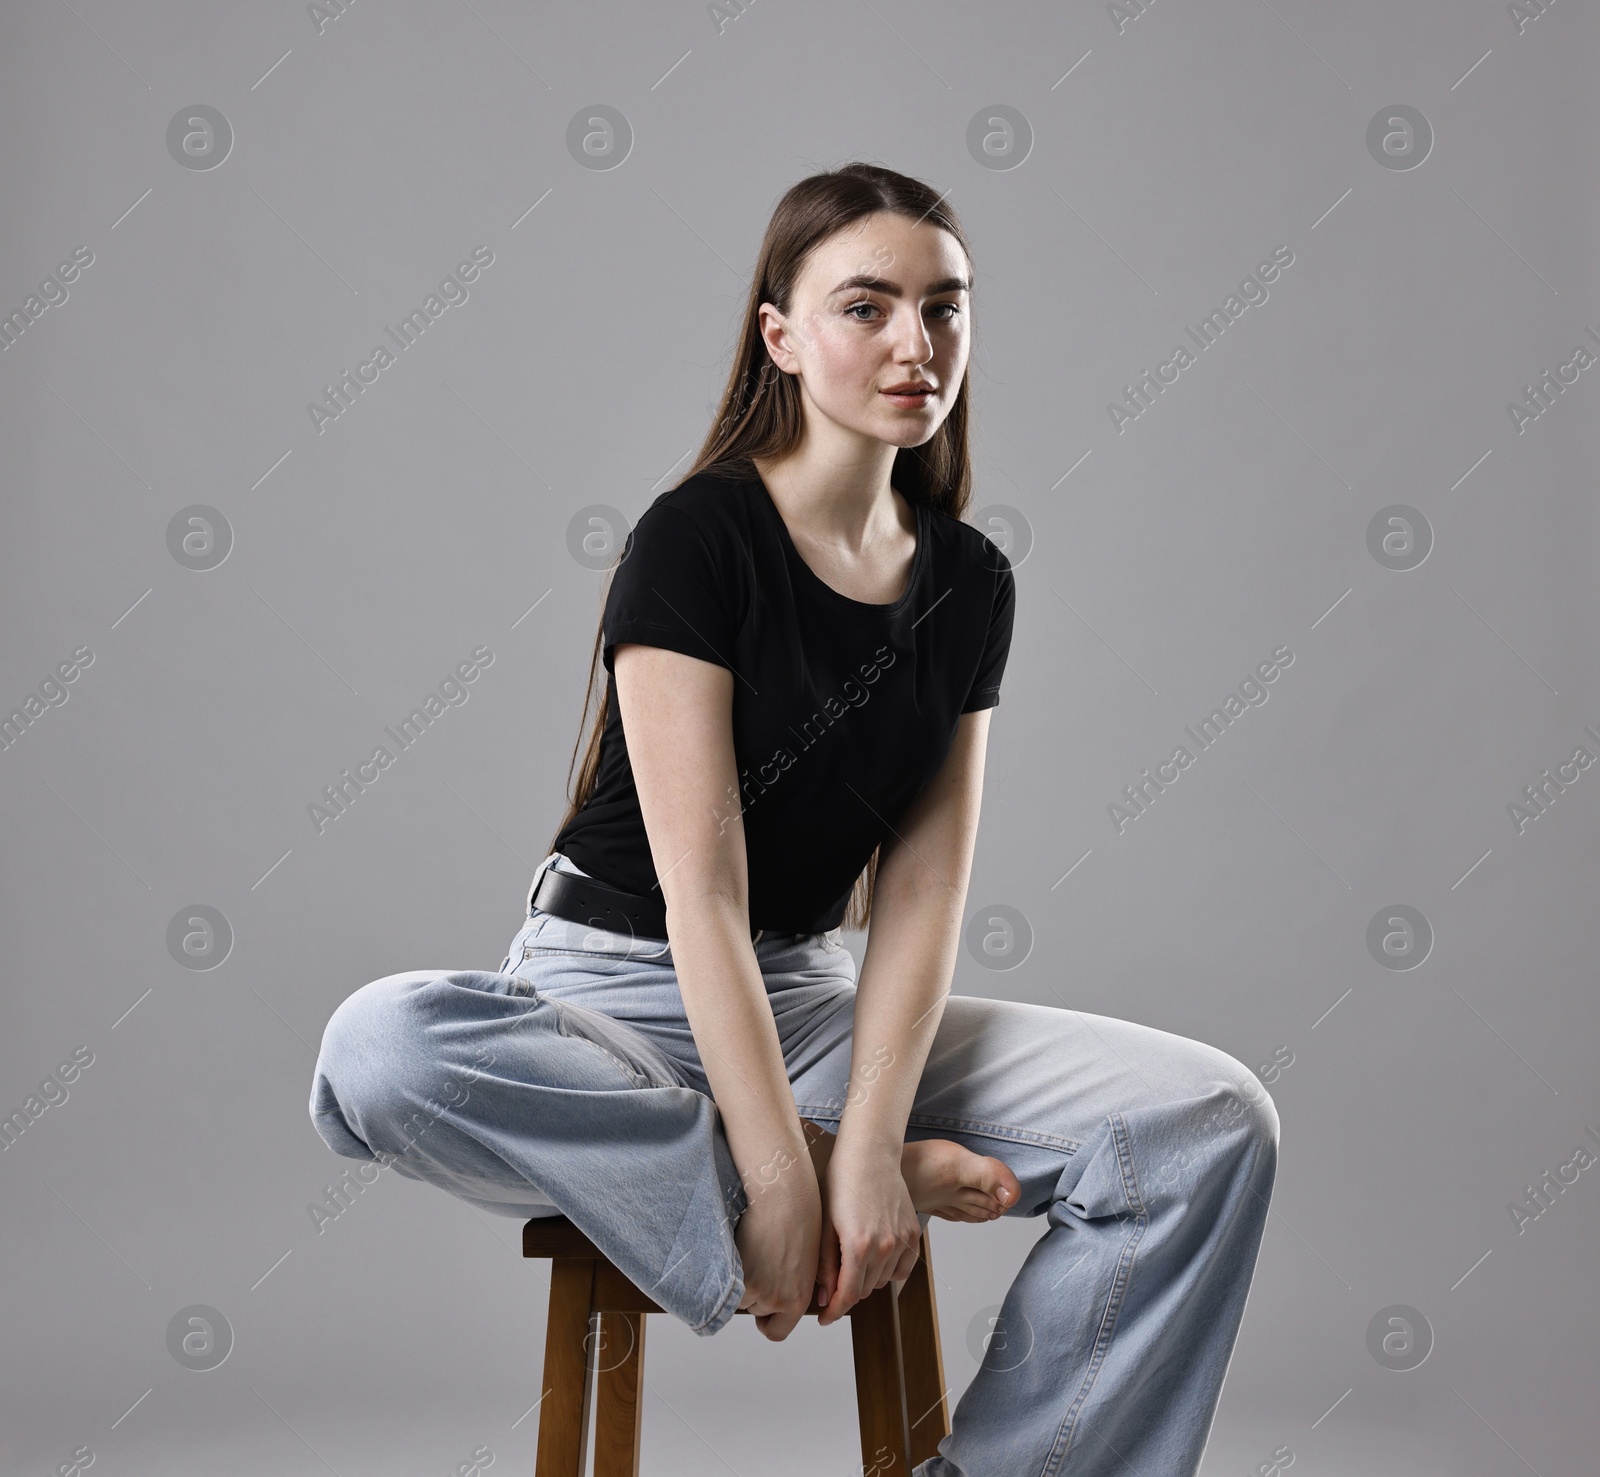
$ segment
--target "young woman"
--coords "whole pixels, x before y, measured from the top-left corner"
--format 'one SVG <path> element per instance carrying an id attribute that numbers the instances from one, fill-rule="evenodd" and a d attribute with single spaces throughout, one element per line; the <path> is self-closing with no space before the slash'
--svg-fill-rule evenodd
<path id="1" fill-rule="evenodd" d="M 1196 1472 L 1243 1312 L 1274 1179 L 1279 1119 L 1253 1074 L 1223 1051 L 1140 1024 L 1031 1004 L 950 995 L 979 813 L 987 734 L 1010 644 L 1015 586 L 1009 560 L 967 522 L 972 263 L 963 229 L 935 190 L 885 168 L 855 164 L 800 181 L 781 201 L 766 232 L 720 417 L 688 475 L 643 512 L 613 571 L 595 647 L 608 675 L 573 801 L 533 881 L 526 920 L 498 971 L 410 972 L 366 984 L 327 1023 L 310 1105 L 318 1131 L 337 1153 L 384 1163 L 495 1212 L 567 1214 L 639 1286 L 702 1335 L 747 1307 L 768 1339 L 786 1338 L 816 1293 L 828 1324 L 873 1290 L 910 1274 L 927 1217 L 1046 1216 L 1047 1226 L 1006 1296 L 989 1352 L 953 1414 L 952 1432 L 917 1477 Z M 859 979 L 840 927 L 869 929 Z"/>

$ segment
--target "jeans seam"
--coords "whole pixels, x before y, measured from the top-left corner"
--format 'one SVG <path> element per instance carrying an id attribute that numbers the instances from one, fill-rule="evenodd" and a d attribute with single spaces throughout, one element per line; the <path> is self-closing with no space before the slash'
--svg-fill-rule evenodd
<path id="1" fill-rule="evenodd" d="M 727 1289 L 711 1313 L 700 1324 L 690 1324 L 691 1331 L 699 1334 L 718 1321 L 720 1316 L 725 1323 L 730 1315 L 724 1315 L 724 1310 L 731 1301 L 743 1301 L 744 1281 L 740 1269 L 730 1265 L 730 1279 Z M 733 1311 L 737 1312 L 737 1305 Z"/>
<path id="2" fill-rule="evenodd" d="M 710 1313 L 699 1323 L 687 1323 L 693 1333 L 699 1335 L 721 1318 L 725 1323 L 732 1315 L 724 1312 L 730 1300 L 742 1301 L 744 1290 L 743 1270 L 736 1251 L 729 1263 L 729 1284 Z M 692 1197 L 686 1206 L 669 1244 L 669 1250 L 677 1246 L 682 1236 L 683 1227 L 693 1207 Z M 691 1254 L 687 1252 L 672 1263 L 654 1281 L 648 1291 L 654 1293 L 659 1289 L 667 1274 Z M 722 1187 L 717 1185 L 717 1194 L 722 1195 Z M 727 1220 L 724 1204 L 724 1222 Z"/>
<path id="3" fill-rule="evenodd" d="M 1134 1227 L 1120 1252 L 1111 1290 L 1088 1366 L 1079 1392 L 1063 1418 L 1043 1471 L 1043 1477 L 1053 1477 L 1071 1449 L 1078 1417 L 1102 1366 L 1130 1283 L 1137 1248 L 1150 1221 L 1138 1188 L 1125 1119 L 1120 1112 L 1109 1114 L 1112 1143 L 1116 1152 L 1126 1200 L 1134 1215 Z"/>
<path id="4" fill-rule="evenodd" d="M 569 1029 L 569 1020 L 560 1000 L 551 999 L 544 1002 L 556 1007 L 556 1020 L 558 1032 L 567 1038 L 585 1043 L 598 1050 L 627 1077 L 637 1091 L 667 1086 L 679 1086 L 676 1082 L 658 1084 L 648 1072 L 637 1068 L 604 1043 L 575 1029 Z"/>
<path id="5" fill-rule="evenodd" d="M 985 1121 L 914 1112 L 909 1115 L 908 1126 L 923 1128 L 947 1128 L 1008 1142 L 1027 1143 L 1075 1154 L 1082 1146 L 1082 1141 L 1036 1130 L 1016 1128 Z M 815 1105 L 797 1104 L 797 1111 L 801 1116 L 839 1123 L 842 1114 L 833 1106 L 822 1104 Z"/>
<path id="6" fill-rule="evenodd" d="M 649 963 L 671 963 L 666 954 L 642 954 L 619 949 L 614 951 L 601 949 L 591 950 L 570 948 L 538 947 L 530 954 L 524 954 L 524 961 L 542 957 L 573 957 L 596 960 L 627 960 Z"/>

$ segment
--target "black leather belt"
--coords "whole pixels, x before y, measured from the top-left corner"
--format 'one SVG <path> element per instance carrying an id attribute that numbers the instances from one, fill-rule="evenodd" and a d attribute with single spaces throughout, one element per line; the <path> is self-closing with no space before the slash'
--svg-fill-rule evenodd
<path id="1" fill-rule="evenodd" d="M 530 899 L 531 906 L 571 921 L 636 938 L 664 940 L 668 938 L 664 900 L 658 897 L 646 897 L 616 889 L 589 877 L 560 872 L 551 867 L 545 869 Z M 763 930 L 751 928 L 752 939 Z"/>
<path id="2" fill-rule="evenodd" d="M 636 938 L 667 940 L 665 899 L 627 893 L 586 876 L 579 876 L 546 867 L 530 897 L 530 906 L 574 922 Z M 816 927 L 800 932 L 823 933 L 838 925 L 820 919 Z M 753 940 L 768 931 L 752 925 L 750 931 Z"/>

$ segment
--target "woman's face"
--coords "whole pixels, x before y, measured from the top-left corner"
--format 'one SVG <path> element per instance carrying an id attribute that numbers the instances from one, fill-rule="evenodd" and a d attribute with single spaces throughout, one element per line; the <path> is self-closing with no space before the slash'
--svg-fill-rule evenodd
<path id="1" fill-rule="evenodd" d="M 790 314 L 782 316 L 771 303 L 761 305 L 762 332 L 776 366 L 800 377 L 809 420 L 818 412 L 836 425 L 898 447 L 918 445 L 929 440 L 949 413 L 965 372 L 970 346 L 970 265 L 958 241 L 941 227 L 880 211 L 822 241 L 809 255 L 795 288 Z M 917 386 L 924 392 L 895 395 L 893 391 Z"/>

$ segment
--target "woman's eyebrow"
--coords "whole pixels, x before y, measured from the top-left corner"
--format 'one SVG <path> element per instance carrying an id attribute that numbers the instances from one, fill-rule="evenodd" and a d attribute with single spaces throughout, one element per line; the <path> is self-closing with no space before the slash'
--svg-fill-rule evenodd
<path id="1" fill-rule="evenodd" d="M 846 279 L 833 289 L 829 296 L 856 289 L 865 289 L 875 291 L 897 298 L 903 296 L 903 290 L 897 283 L 869 274 L 858 274 Z M 948 292 L 970 290 L 970 283 L 968 279 L 957 276 L 941 279 L 929 285 L 927 295 L 935 295 Z"/>

